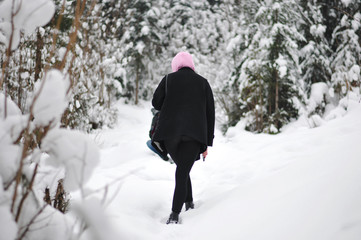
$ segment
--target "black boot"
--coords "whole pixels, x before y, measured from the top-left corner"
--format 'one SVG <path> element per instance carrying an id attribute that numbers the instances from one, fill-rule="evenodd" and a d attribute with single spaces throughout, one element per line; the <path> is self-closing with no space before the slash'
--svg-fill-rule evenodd
<path id="1" fill-rule="evenodd" d="M 167 220 L 166 224 L 178 224 L 179 218 L 179 214 L 174 212 L 173 211 L 170 215 L 169 219 Z"/>
<path id="2" fill-rule="evenodd" d="M 186 211 L 190 209 L 194 209 L 194 205 L 193 201 L 189 201 L 191 202 L 187 202 L 186 201 L 185 206 Z"/>

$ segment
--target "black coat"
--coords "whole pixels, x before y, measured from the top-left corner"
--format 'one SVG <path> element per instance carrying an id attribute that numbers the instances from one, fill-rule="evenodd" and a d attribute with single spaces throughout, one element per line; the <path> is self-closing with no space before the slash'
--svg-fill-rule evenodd
<path id="1" fill-rule="evenodd" d="M 155 133 L 153 140 L 161 142 L 168 139 L 173 139 L 182 136 L 188 136 L 200 142 L 203 146 L 201 152 L 205 151 L 207 147 L 213 145 L 215 119 L 214 97 L 211 88 L 207 80 L 193 71 L 192 69 L 186 67 L 168 75 L 167 82 L 165 76 L 162 80 L 154 93 L 152 103 L 154 108 L 161 111 L 158 128 Z"/>

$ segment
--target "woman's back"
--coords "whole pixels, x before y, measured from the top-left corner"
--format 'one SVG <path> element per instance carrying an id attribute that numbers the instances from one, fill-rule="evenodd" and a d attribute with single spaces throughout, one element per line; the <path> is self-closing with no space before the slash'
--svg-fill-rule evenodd
<path id="1" fill-rule="evenodd" d="M 188 136 L 193 138 L 206 146 L 211 146 L 213 141 L 214 121 L 214 104 L 212 91 L 207 80 L 193 71 L 191 68 L 185 67 L 174 73 L 169 74 L 167 78 L 164 78 L 155 92 L 153 99 L 153 105 L 157 110 L 161 110 L 159 128 L 154 136 L 155 140 L 161 141 L 182 136 Z"/>

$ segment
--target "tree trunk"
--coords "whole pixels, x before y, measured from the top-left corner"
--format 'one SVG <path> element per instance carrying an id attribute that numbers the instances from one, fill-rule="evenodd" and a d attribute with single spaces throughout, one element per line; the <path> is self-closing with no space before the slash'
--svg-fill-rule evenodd
<path id="1" fill-rule="evenodd" d="M 41 52 L 43 48 L 44 43 L 40 33 L 38 29 L 37 33 L 36 50 L 36 58 L 35 75 L 35 82 L 40 78 L 40 74 L 42 69 L 42 63 L 41 65 L 42 60 L 41 55 L 42 54 Z"/>
<path id="2" fill-rule="evenodd" d="M 259 131 L 260 133 L 263 129 L 263 86 L 261 82 L 261 80 L 259 85 L 260 87 L 260 112 L 261 110 L 260 115 L 260 126 Z"/>
<path id="3" fill-rule="evenodd" d="M 101 81 L 99 95 L 99 102 L 102 107 L 104 104 L 104 94 L 105 82 L 105 78 L 103 68 L 100 68 L 100 75 Z M 101 52 L 100 55 L 101 60 L 103 60 L 103 55 Z"/>
<path id="4" fill-rule="evenodd" d="M 276 69 L 275 84 L 275 110 L 276 116 L 275 125 L 277 128 L 278 130 L 279 126 L 278 128 L 279 118 L 279 88 L 278 73 Z"/>
<path id="5" fill-rule="evenodd" d="M 139 94 L 139 74 L 140 76 L 139 70 L 139 66 L 137 63 L 136 74 L 136 82 L 135 97 L 135 102 L 136 106 L 138 104 Z"/>
<path id="6" fill-rule="evenodd" d="M 23 71 L 22 62 L 23 62 L 22 59 L 22 54 L 20 49 L 19 58 L 19 65 L 18 82 L 18 106 L 21 111 L 23 111 L 22 104 L 22 92 L 23 94 L 22 80 L 21 76 Z"/>

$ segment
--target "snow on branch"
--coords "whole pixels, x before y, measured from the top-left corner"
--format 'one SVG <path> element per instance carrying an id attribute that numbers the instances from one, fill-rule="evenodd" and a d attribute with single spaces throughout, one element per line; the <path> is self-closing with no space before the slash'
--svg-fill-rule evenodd
<path id="1" fill-rule="evenodd" d="M 68 79 L 64 79 L 64 77 L 60 71 L 56 70 L 51 70 L 47 72 L 43 80 L 35 84 L 34 106 L 33 107 L 34 123 L 38 126 L 46 126 L 52 121 L 56 120 L 58 121 L 66 108 L 68 104 L 66 97 L 67 90 L 70 83 Z"/>
<path id="2" fill-rule="evenodd" d="M 65 167 L 65 177 L 64 184 L 66 189 L 70 191 L 81 189 L 92 174 L 94 167 L 98 164 L 99 158 L 98 147 L 83 134 L 79 132 L 62 129 L 54 129 L 48 133 L 48 135 L 43 139 L 42 146 L 42 150 L 46 152 L 50 155 L 48 162 L 52 164 L 63 166 Z"/>
<path id="3" fill-rule="evenodd" d="M 0 24 L 0 42 L 4 43 L 7 47 L 11 46 L 11 50 L 16 49 L 20 41 L 20 32 L 24 31 L 25 35 L 31 34 L 38 26 L 43 26 L 49 22 L 53 16 L 55 11 L 55 7 L 54 3 L 50 0 L 4 0 L 0 5 L 0 17 L 1 15 Z"/>

